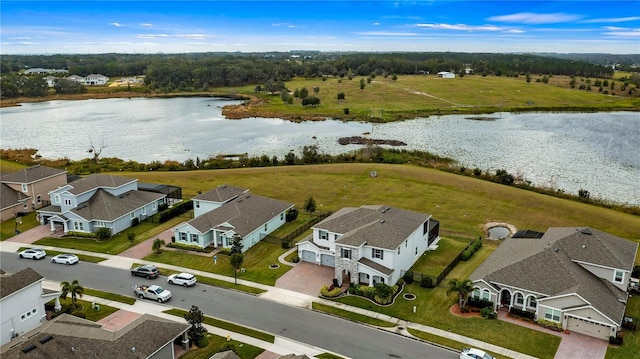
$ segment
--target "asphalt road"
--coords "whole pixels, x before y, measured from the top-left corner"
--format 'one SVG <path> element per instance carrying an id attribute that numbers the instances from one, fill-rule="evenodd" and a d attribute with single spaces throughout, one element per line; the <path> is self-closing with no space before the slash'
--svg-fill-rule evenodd
<path id="1" fill-rule="evenodd" d="M 190 288 L 168 285 L 164 276 L 151 280 L 131 276 L 129 271 L 83 262 L 70 266 L 50 263 L 50 256 L 38 261 L 18 258 L 16 254 L 3 252 L 0 255 L 0 266 L 6 272 L 12 273 L 30 266 L 50 281 L 70 281 L 77 278 L 83 286 L 133 297 L 132 284 L 158 284 L 172 291 L 172 299 L 167 305 L 187 310 L 193 305 L 198 306 L 204 314 L 268 332 L 322 348 L 354 358 L 404 358 L 415 359 L 419 358 L 448 359 L 458 358 L 459 354 L 415 340 L 309 310 L 282 304 L 243 293 L 200 284 Z"/>

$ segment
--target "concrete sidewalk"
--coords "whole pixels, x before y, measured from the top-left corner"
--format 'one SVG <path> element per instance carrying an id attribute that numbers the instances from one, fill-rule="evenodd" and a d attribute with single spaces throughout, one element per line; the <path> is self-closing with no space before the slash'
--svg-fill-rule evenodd
<path id="1" fill-rule="evenodd" d="M 408 322 L 376 312 L 352 306 L 293 291 L 239 279 L 237 283 L 265 290 L 259 297 L 288 305 L 312 309 L 312 303 L 315 302 L 394 323 L 396 327 L 387 328 L 377 327 L 378 329 L 402 335 L 420 340 L 409 333 L 405 328 L 411 328 L 460 342 L 470 346 L 480 348 L 507 357 L 521 359 L 533 359 L 534 357 L 508 349 L 440 329 L 415 323 Z M 64 249 L 46 246 L 37 246 L 46 250 L 55 250 L 78 254 L 83 254 L 105 258 L 99 265 L 129 270 L 134 263 L 154 264 L 158 267 L 182 272 L 186 271 L 201 276 L 213 278 L 233 283 L 234 278 L 197 270 L 189 269 L 168 264 L 146 261 L 134 258 L 69 249 Z M 16 252 L 18 248 L 25 244 L 3 241 L 0 250 L 8 252 Z M 149 310 L 149 305 L 162 306 L 157 304 L 147 303 L 138 304 L 138 300 L 135 304 Z M 124 304 L 120 303 L 112 305 L 119 308 Z M 135 308 L 126 310 L 136 311 Z M 248 343 L 253 345 L 253 341 Z"/>

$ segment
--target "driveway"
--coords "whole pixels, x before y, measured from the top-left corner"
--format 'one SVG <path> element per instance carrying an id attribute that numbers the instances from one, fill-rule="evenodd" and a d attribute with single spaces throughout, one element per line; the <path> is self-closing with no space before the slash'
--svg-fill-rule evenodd
<path id="1" fill-rule="evenodd" d="M 40 225 L 20 233 L 20 234 L 15 235 L 6 241 L 19 243 L 30 244 L 42 238 L 54 236 L 51 231 L 50 225 Z"/>
<path id="2" fill-rule="evenodd" d="M 275 286 L 279 288 L 287 289 L 293 291 L 306 294 L 317 297 L 320 293 L 320 289 L 325 285 L 331 285 L 335 273 L 333 267 L 322 266 L 306 262 L 300 262 L 277 280 Z"/>

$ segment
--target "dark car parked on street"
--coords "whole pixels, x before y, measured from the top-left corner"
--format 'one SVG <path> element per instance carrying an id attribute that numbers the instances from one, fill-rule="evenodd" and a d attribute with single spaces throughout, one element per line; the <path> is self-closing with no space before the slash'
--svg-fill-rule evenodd
<path id="1" fill-rule="evenodd" d="M 156 278 L 159 276 L 159 272 L 157 268 L 153 265 L 144 265 L 131 269 L 131 272 L 132 276 L 136 276 L 145 277 L 148 279 Z"/>

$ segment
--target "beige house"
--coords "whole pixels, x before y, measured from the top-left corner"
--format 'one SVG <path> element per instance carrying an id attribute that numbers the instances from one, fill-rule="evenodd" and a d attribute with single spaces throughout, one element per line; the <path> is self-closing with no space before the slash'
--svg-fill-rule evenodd
<path id="1" fill-rule="evenodd" d="M 606 340 L 621 329 L 628 296 L 629 283 L 639 244 L 592 228 L 555 227 L 548 229 L 541 238 L 508 238 L 470 276 L 475 289 L 470 297 L 492 301 L 496 310 L 502 308 L 508 309 L 515 308 L 533 313 L 538 322 L 542 321 L 566 330 L 580 333 Z"/>
<path id="2" fill-rule="evenodd" d="M 5 184 L 0 184 L 0 222 L 3 222 L 13 218 L 16 218 L 20 213 L 28 211 L 28 205 L 30 197 L 19 191 L 17 191 Z"/>
<path id="3" fill-rule="evenodd" d="M 67 171 L 40 165 L 35 165 L 10 174 L 4 175 L 1 179 L 2 184 L 6 185 L 15 191 L 22 193 L 25 196 L 30 197 L 30 201 L 24 211 L 29 212 L 33 210 L 38 209 L 49 204 L 48 200 L 50 191 L 67 184 Z"/>

